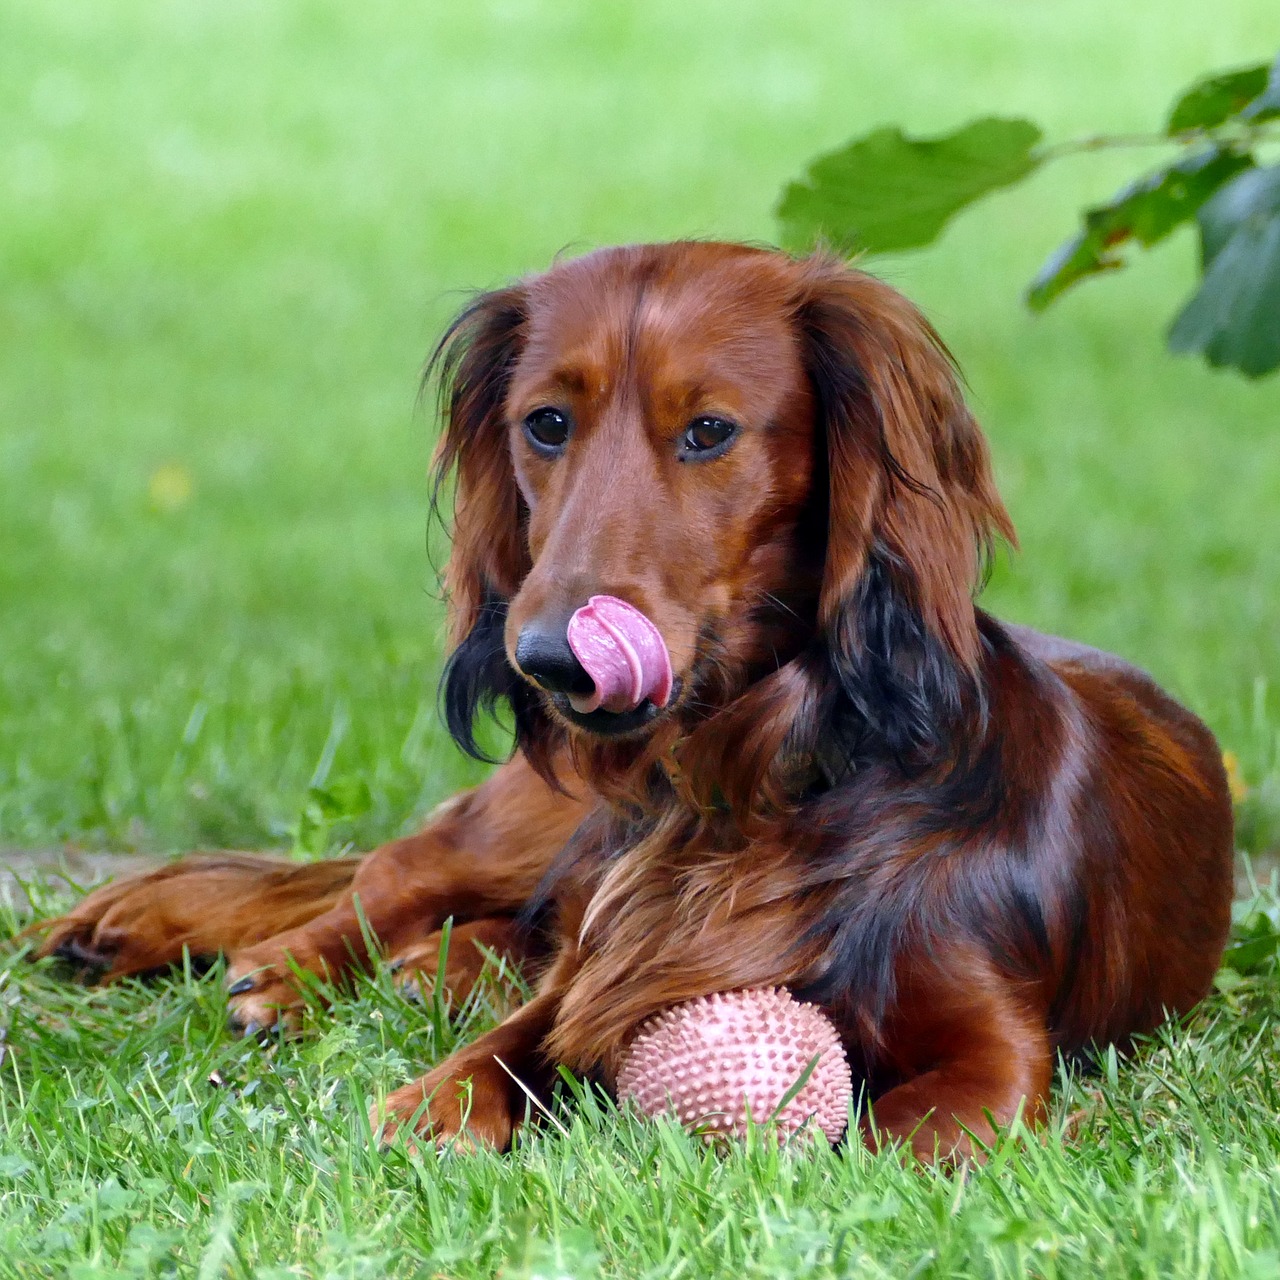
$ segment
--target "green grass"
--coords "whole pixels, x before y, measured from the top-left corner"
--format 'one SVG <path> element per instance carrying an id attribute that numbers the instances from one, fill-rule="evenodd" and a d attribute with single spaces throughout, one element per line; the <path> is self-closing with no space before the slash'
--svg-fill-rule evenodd
<path id="1" fill-rule="evenodd" d="M 12 1055 L 0 1070 L 0 1276 L 245 1276 L 654 1277 L 1067 1277 L 1274 1276 L 1280 1268 L 1279 985 L 1275 976 L 1228 976 L 1185 1028 L 1162 1030 L 1128 1064 L 1104 1057 L 1097 1076 L 1061 1078 L 1048 1131 L 1000 1141 L 985 1167 L 952 1177 L 905 1167 L 892 1156 L 752 1140 L 720 1156 L 670 1123 L 641 1122 L 589 1092 L 522 1136 L 513 1155 L 377 1152 L 364 1119 L 369 1103 L 488 1022 L 489 1010 L 480 998 L 451 1022 L 441 1007 L 405 1002 L 382 971 L 331 1012 L 315 1007 L 304 1038 L 264 1049 L 226 1038 L 220 974 L 86 991 L 14 956 L 0 971 Z M 1274 916 L 1278 903 L 1273 886 L 1261 899 Z"/>
<path id="2" fill-rule="evenodd" d="M 421 357 L 464 291 L 541 268 L 562 248 L 691 234 L 770 239 L 775 194 L 814 154 L 880 122 L 937 132 L 989 110 L 1032 115 L 1055 138 L 1156 125 L 1176 90 L 1203 70 L 1269 57 L 1277 36 L 1271 0 L 1209 6 L 1189 0 L 849 4 L 849 0 L 445 3 L 218 0 L 0 0 L 0 845 L 157 850 L 286 844 L 311 786 L 344 777 L 367 783 L 373 807 L 331 836 L 364 847 L 411 826 L 425 808 L 477 774 L 442 737 L 433 712 L 442 627 L 426 545 L 426 468 L 434 424 L 413 406 Z M 676 1136 L 579 1112 L 566 1135 L 540 1134 L 513 1159 L 382 1160 L 362 1144 L 363 1099 L 444 1052 L 457 1031 L 405 1007 L 376 982 L 298 1043 L 263 1054 L 223 1037 L 217 978 L 87 993 L 6 959 L 0 1271 L 109 1274 L 244 1274 L 294 1266 L 302 1274 L 534 1274 L 559 1247 L 571 1274 L 731 1274 L 1213 1275 L 1276 1272 L 1279 1126 L 1270 1085 L 1279 984 L 1266 974 L 1218 996 L 1196 1023 L 1109 1078 L 1063 1087 L 1059 1120 L 1088 1094 L 1093 1119 L 1074 1142 L 1008 1146 L 986 1171 L 957 1180 L 908 1174 L 863 1154 L 705 1157 Z M 986 601 L 1000 613 L 1114 649 L 1142 663 L 1204 715 L 1244 767 L 1243 845 L 1261 855 L 1276 846 L 1280 809 L 1280 380 L 1251 385 L 1166 356 L 1161 331 L 1194 277 L 1188 234 L 1121 276 L 1088 285 L 1033 322 L 1018 295 L 1084 201 L 1108 195 L 1133 158 L 1080 157 L 964 216 L 930 253 L 881 266 L 928 309 L 966 367 L 1024 549 L 998 568 Z M 216 1066 L 240 1091 L 205 1087 Z M 175 467 L 192 492 L 164 494 Z"/>

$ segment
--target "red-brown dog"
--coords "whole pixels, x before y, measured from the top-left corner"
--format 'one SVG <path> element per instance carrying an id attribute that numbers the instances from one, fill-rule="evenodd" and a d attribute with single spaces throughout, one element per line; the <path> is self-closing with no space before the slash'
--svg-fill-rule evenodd
<path id="1" fill-rule="evenodd" d="M 476 712 L 505 699 L 516 716 L 517 755 L 482 786 L 445 806 L 421 833 L 356 860 L 299 867 L 211 856 L 101 890 L 49 928 L 45 948 L 120 973 L 156 968 L 188 950 L 229 953 L 233 1016 L 245 1030 L 272 1024 L 298 1006 L 287 960 L 334 977 L 364 957 L 356 900 L 388 955 L 430 969 L 446 916 L 458 921 L 446 982 L 459 991 L 475 980 L 480 954 L 468 941 L 545 959 L 535 996 L 502 1024 L 390 1099 L 391 1124 L 426 1106 L 417 1127 L 440 1138 L 463 1126 L 459 1086 L 469 1080 L 469 1133 L 505 1147 L 525 1098 L 497 1059 L 539 1089 L 557 1061 L 610 1082 L 634 1028 L 657 1010 L 705 993 L 780 983 L 821 1004 L 836 1022 L 875 1107 L 867 1135 L 906 1141 L 921 1155 L 961 1153 L 1019 1112 L 1042 1113 L 1057 1052 L 1126 1039 L 1195 1004 L 1208 990 L 1228 929 L 1233 844 L 1229 793 L 1212 735 L 1137 670 L 1112 656 L 995 621 L 972 604 L 986 549 L 1013 532 L 946 350 L 917 310 L 887 286 L 838 262 L 723 244 L 680 243 L 601 251 L 475 301 L 446 334 L 440 362 L 448 409 L 438 473 L 456 479 L 455 532 L 447 576 L 454 647 L 442 685 L 450 731 L 469 750 Z M 613 597 L 610 625 L 584 609 L 593 596 Z"/>

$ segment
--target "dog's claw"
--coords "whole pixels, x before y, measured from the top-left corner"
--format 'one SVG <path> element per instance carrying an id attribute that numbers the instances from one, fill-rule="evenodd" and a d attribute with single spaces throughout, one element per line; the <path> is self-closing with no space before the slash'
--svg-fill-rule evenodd
<path id="1" fill-rule="evenodd" d="M 253 976 L 247 976 L 239 979 L 228 987 L 228 994 L 232 996 L 241 995 L 253 990 L 255 984 Z"/>
<path id="2" fill-rule="evenodd" d="M 93 970 L 101 970 L 110 967 L 110 958 L 85 946 L 74 934 L 60 943 L 50 953 L 59 959 L 85 966 Z"/>

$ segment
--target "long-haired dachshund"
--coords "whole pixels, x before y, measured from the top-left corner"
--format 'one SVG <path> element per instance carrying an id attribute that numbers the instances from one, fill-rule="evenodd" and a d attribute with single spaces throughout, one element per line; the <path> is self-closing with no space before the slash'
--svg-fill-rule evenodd
<path id="1" fill-rule="evenodd" d="M 476 714 L 505 702 L 515 717 L 516 754 L 484 784 L 444 805 L 421 833 L 356 859 L 297 867 L 237 856 L 197 858 L 100 890 L 49 928 L 43 949 L 120 974 L 156 968 L 189 952 L 228 952 L 232 1018 L 249 1031 L 290 1019 L 299 1003 L 290 964 L 334 977 L 367 958 L 361 913 L 389 958 L 431 970 L 446 917 L 456 923 L 445 982 L 459 992 L 475 980 L 484 947 L 536 962 L 537 994 L 500 1025 L 389 1099 L 387 1119 L 442 1139 L 461 1131 L 503 1148 L 526 1107 L 522 1087 L 547 1088 L 556 1062 L 610 1083 L 634 1029 L 657 1010 L 705 994 L 777 983 L 821 1005 L 836 1023 L 871 1104 L 864 1136 L 906 1142 L 921 1156 L 960 1155 L 1019 1114 L 1042 1115 L 1057 1054 L 1128 1039 L 1202 999 L 1225 945 L 1232 885 L 1232 812 L 1219 753 L 1210 732 L 1131 665 L 1101 652 L 994 620 L 972 602 L 991 543 L 1014 534 L 946 348 L 917 310 L 888 286 L 825 255 L 799 259 L 734 244 L 678 243 L 602 250 L 472 302 L 447 331 L 436 360 L 447 412 L 437 476 L 454 485 L 454 537 L 447 575 L 452 647 L 441 692 L 450 733 L 473 753 Z"/>

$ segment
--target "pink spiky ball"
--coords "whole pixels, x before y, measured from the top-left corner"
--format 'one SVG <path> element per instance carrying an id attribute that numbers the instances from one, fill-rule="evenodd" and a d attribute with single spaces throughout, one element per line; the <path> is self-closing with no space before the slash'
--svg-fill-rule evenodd
<path id="1" fill-rule="evenodd" d="M 645 1115 L 669 1114 L 708 1138 L 746 1135 L 749 1115 L 759 1125 L 778 1112 L 774 1122 L 780 1134 L 790 1135 L 812 1121 L 835 1144 L 846 1128 L 852 1093 L 851 1071 L 834 1024 L 817 1006 L 796 1001 L 785 988 L 760 988 L 701 997 L 664 1011 L 642 1025 L 629 1046 L 616 1080 L 619 1101 L 632 1100 Z M 779 1112 L 779 1104 L 817 1054 L 818 1063 L 801 1089 Z"/>

